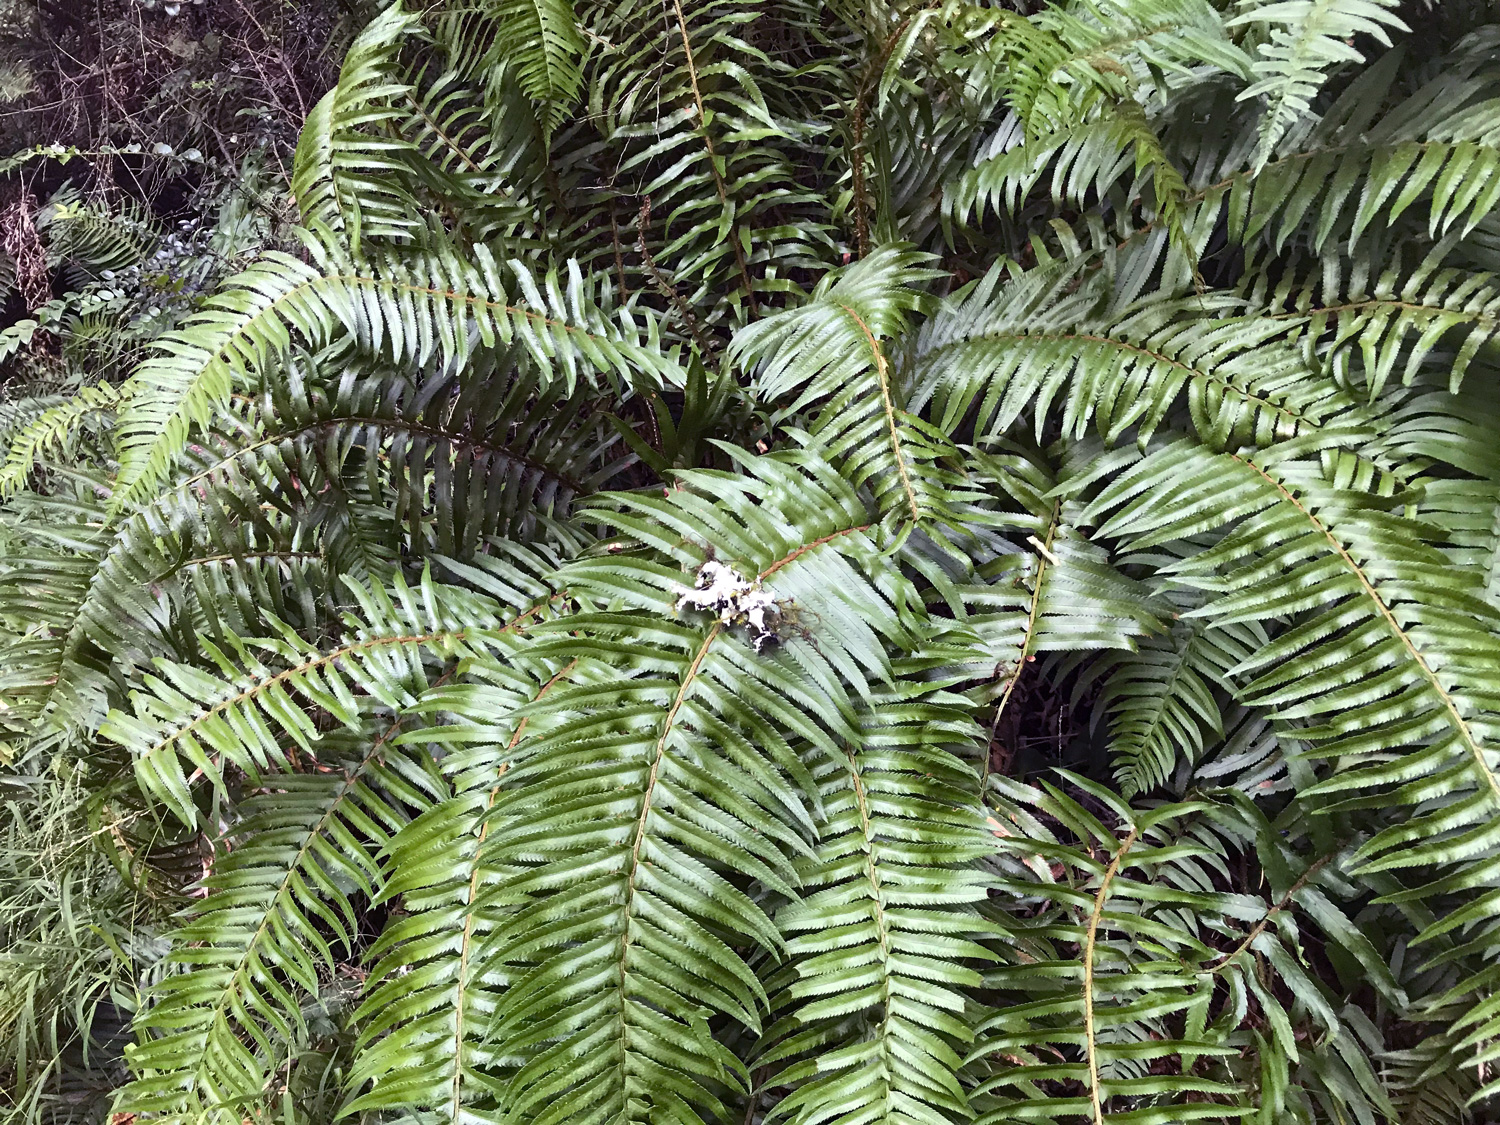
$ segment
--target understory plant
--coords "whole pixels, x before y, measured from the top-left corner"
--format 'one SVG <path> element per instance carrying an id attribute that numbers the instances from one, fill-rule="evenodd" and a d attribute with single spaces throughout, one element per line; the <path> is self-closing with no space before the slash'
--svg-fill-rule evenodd
<path id="1" fill-rule="evenodd" d="M 1500 1049 L 1500 195 L 1500 22 L 1473 0 L 1065 0 L 1059 3 L 398 1 L 370 20 L 304 125 L 289 183 L 298 211 L 295 249 L 269 251 L 115 363 L 82 346 L 52 357 L 72 381 L 10 380 L 0 412 L 0 797 L 0 1030 L 15 1121 L 565 1125 L 1449 1124 L 1490 1113 Z"/>

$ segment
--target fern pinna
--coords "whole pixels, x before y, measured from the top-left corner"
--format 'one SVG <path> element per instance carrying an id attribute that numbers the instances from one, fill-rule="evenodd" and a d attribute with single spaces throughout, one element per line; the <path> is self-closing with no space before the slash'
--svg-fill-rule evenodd
<path id="1" fill-rule="evenodd" d="M 310 112 L 291 174 L 301 248 L 264 255 L 179 319 L 136 367 L 16 390 L 0 412 L 0 748 L 6 797 L 79 835 L 47 863 L 78 881 L 65 911 L 33 888 L 44 852 L 13 865 L 0 1010 L 18 1122 L 93 1112 L 55 1093 L 92 1064 L 109 1011 L 130 1017 L 123 1069 L 106 1082 L 109 1112 L 135 1122 L 914 1125 L 1437 1122 L 1486 1119 L 1500 1053 L 1500 694 L 1500 469 L 1491 435 L 1500 416 L 1500 26 L 1480 3 L 1156 0 L 851 6 L 744 0 L 386 5 L 353 43 L 337 86 Z"/>

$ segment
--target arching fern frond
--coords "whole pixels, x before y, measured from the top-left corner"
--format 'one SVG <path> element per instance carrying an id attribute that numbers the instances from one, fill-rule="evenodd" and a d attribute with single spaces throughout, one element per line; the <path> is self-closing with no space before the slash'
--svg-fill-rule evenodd
<path id="1" fill-rule="evenodd" d="M 173 935 L 172 970 L 156 987 L 150 1007 L 134 1023 L 143 1038 L 131 1052 L 138 1077 L 120 1092 L 120 1112 L 149 1114 L 165 1122 L 224 1125 L 239 1122 L 273 1091 L 274 1070 L 282 1051 L 306 1036 L 300 998 L 319 995 L 319 977 L 333 970 L 339 946 L 348 957 L 358 925 L 353 898 L 374 896 L 380 877 L 375 855 L 412 806 L 429 801 L 427 779 L 380 735 L 348 759 L 325 748 L 318 772 L 281 774 L 244 803 L 204 882 L 207 894 L 191 919 Z"/>
<path id="2" fill-rule="evenodd" d="M 1117 782 L 1126 798 L 1150 791 L 1168 781 L 1180 763 L 1195 764 L 1211 742 L 1225 735 L 1220 699 L 1229 693 L 1228 672 L 1250 658 L 1266 639 L 1257 629 L 1243 625 L 1215 628 L 1198 619 L 1178 619 L 1167 634 L 1142 640 L 1138 651 L 1120 657 L 1104 681 L 1096 705 L 1107 713 L 1111 749 Z"/>
<path id="3" fill-rule="evenodd" d="M 795 412 L 816 401 L 824 405 L 813 425 L 814 435 L 855 484 L 872 488 L 881 509 L 899 521 L 919 522 L 948 505 L 944 493 L 961 487 L 955 474 L 942 472 L 935 463 L 950 452 L 941 434 L 904 409 L 903 394 L 888 342 L 906 329 L 909 314 L 929 307 L 930 299 L 915 286 L 933 277 L 921 254 L 885 246 L 821 287 L 809 303 L 766 319 L 736 334 L 731 357 L 748 366 L 756 365 L 761 392 L 769 399 L 787 401 L 785 412 Z"/>
<path id="4" fill-rule="evenodd" d="M 352 252 L 358 255 L 365 239 L 407 241 L 423 226 L 418 205 L 405 184 L 414 147 L 409 138 L 392 134 L 390 126 L 402 116 L 393 103 L 411 91 L 396 73 L 396 57 L 404 42 L 420 30 L 421 21 L 397 2 L 384 10 L 356 37 L 344 59 L 337 84 L 311 110 L 299 136 L 290 185 L 304 222 L 343 233 Z"/>
<path id="5" fill-rule="evenodd" d="M 468 557 L 492 535 L 527 543 L 545 535 L 549 520 L 568 520 L 575 502 L 596 492 L 626 468 L 634 458 L 623 456 L 618 432 L 606 423 L 602 401 L 536 377 L 526 357 L 501 349 L 476 355 L 457 373 L 444 363 L 429 373 L 404 374 L 323 363 L 324 373 L 312 379 L 268 381 L 260 405 L 264 432 L 247 441 L 241 462 L 256 460 L 300 479 L 304 493 L 316 492 L 318 476 L 363 486 L 372 501 L 387 506 L 394 526 L 406 528 L 406 543 L 427 544 L 448 558 Z"/>
<path id="6" fill-rule="evenodd" d="M 709 1033 L 709 1022 L 729 1018 L 754 1031 L 767 1002 L 763 985 L 736 946 L 776 951 L 783 940 L 763 907 L 747 894 L 750 880 L 790 897 L 798 877 L 790 858 L 809 851 L 808 777 L 787 739 L 792 736 L 831 756 L 857 740 L 850 689 L 889 675 L 886 645 L 910 643 L 900 614 L 911 596 L 889 585 L 864 534 L 869 518 L 851 488 L 813 457 L 776 455 L 746 461 L 747 474 L 684 473 L 684 490 L 664 497 L 630 494 L 596 515 L 651 551 L 603 553 L 568 565 L 557 576 L 577 598 L 602 607 L 536 626 L 531 657 L 608 662 L 612 677 L 582 684 L 564 682 L 522 713 L 542 731 L 525 739 L 497 804 L 482 861 L 522 867 L 494 892 L 493 905 L 515 909 L 496 932 L 496 964 L 515 982 L 497 1000 L 495 1050 L 520 1060 L 501 1097 L 508 1110 L 540 1123 L 638 1120 L 652 1112 L 690 1123 L 721 1114 L 726 1099 L 749 1084 L 743 1064 Z M 711 559 L 766 597 L 753 612 L 700 580 L 701 599 L 684 597 Z"/>
<path id="7" fill-rule="evenodd" d="M 13 433 L 5 434 L 7 450 L 4 465 L 0 469 L 0 498 L 12 495 L 24 486 L 39 460 L 50 455 L 61 455 L 76 442 L 78 434 L 84 427 L 97 426 L 101 420 L 119 410 L 124 398 L 121 388 L 106 382 L 82 389 L 70 398 L 47 407 Z"/>
<path id="8" fill-rule="evenodd" d="M 425 581 L 411 590 L 397 574 L 391 593 L 352 586 L 364 617 L 348 617 L 343 642 L 325 651 L 306 642 L 284 626 L 280 636 L 250 643 L 229 637 L 230 652 L 204 645 L 219 670 L 217 675 L 189 665 L 161 661 L 157 674 L 145 677 L 145 690 L 132 693 L 133 714 L 112 711 L 100 733 L 130 751 L 142 785 L 190 825 L 198 820 L 185 763 L 212 782 L 216 797 L 222 797 L 225 766 L 231 764 L 253 777 L 285 767 L 288 742 L 315 759 L 321 734 L 303 702 L 313 704 L 346 726 L 359 726 L 361 706 L 353 690 L 356 686 L 387 707 L 397 710 L 411 703 L 427 683 L 425 658 L 461 656 L 470 645 L 482 644 L 486 630 L 504 628 L 496 606 L 475 595 Z M 253 647 L 267 652 L 270 665 L 252 654 Z"/>
<path id="9" fill-rule="evenodd" d="M 148 498 L 169 471 L 191 428 L 209 426 L 224 407 L 237 379 L 268 368 L 297 340 L 315 350 L 346 333 L 371 353 L 398 363 L 424 365 L 434 357 L 456 358 L 469 355 L 475 339 L 486 346 L 513 345 L 531 355 L 541 372 L 555 372 L 571 390 L 583 370 L 597 370 L 628 384 L 637 379 L 653 384 L 681 382 L 673 357 L 655 348 L 655 323 L 649 320 L 644 342 L 627 314 L 614 323 L 588 299 L 575 268 L 565 294 L 550 277 L 545 298 L 523 264 L 512 262 L 518 296 L 510 297 L 497 264 L 484 247 L 473 247 L 476 265 L 465 263 L 451 253 L 379 264 L 334 259 L 325 273 L 286 255 L 273 255 L 233 280 L 179 331 L 162 339 L 162 354 L 146 363 L 132 380 L 132 395 L 119 423 L 121 468 L 115 506 Z"/>
<path id="10" fill-rule="evenodd" d="M 1403 385 L 1410 386 L 1427 367 L 1439 366 L 1446 371 L 1449 390 L 1456 394 L 1475 355 L 1500 332 L 1500 287 L 1492 275 L 1443 265 L 1459 239 L 1455 231 L 1444 238 L 1414 267 L 1398 256 L 1376 279 L 1344 273 L 1337 262 L 1325 260 L 1317 280 L 1298 287 L 1289 273 L 1274 287 L 1259 277 L 1250 298 L 1283 318 L 1307 319 L 1306 348 L 1344 384 L 1356 386 L 1374 400 L 1398 372 Z"/>
<path id="11" fill-rule="evenodd" d="M 511 68 L 520 87 L 536 105 L 545 130 L 548 134 L 560 124 L 579 94 L 583 81 L 578 59 L 585 49 L 571 0 L 486 0 L 482 11 L 495 27 L 491 58 Z"/>
<path id="12" fill-rule="evenodd" d="M 1109 443 L 1134 427 L 1144 442 L 1184 399 L 1192 423 L 1205 440 L 1216 446 L 1263 444 L 1319 428 L 1327 419 L 1348 417 L 1355 402 L 1332 378 L 1318 378 L 1293 343 L 1299 323 L 1239 315 L 1238 300 L 1224 293 L 1172 300 L 1156 295 L 1115 314 L 1100 308 L 1105 292 L 1104 278 L 1082 276 L 1078 265 L 1061 264 L 1024 273 L 1008 283 L 999 267 L 945 307 L 924 326 L 912 358 L 917 404 L 931 402 L 940 426 L 952 432 L 972 416 L 977 433 L 999 436 L 1029 411 L 1039 432 L 1058 405 L 1064 430 L 1080 437 L 1092 421 Z"/>
<path id="13" fill-rule="evenodd" d="M 1190 80 L 1195 68 L 1205 64 L 1248 77 L 1251 62 L 1229 38 L 1219 14 L 1200 0 L 1153 0 L 1151 4 L 1127 5 L 1108 1 L 1098 4 L 1057 5 L 1042 10 L 1030 19 L 1003 18 L 998 24 L 991 50 L 1013 64 L 998 71 L 999 78 L 1029 137 L 1080 121 L 1099 102 L 1135 100 L 1137 86 L 1149 84 L 1161 86 L 1163 94 L 1172 83 Z"/>

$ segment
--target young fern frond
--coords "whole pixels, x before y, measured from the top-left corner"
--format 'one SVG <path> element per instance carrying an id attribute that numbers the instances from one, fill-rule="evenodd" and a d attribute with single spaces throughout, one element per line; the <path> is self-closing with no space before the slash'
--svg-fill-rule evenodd
<path id="1" fill-rule="evenodd" d="M 578 64 L 585 47 L 571 0 L 486 0 L 481 9 L 495 28 L 491 57 L 512 69 L 519 87 L 535 104 L 545 132 L 549 134 L 562 122 L 582 88 L 583 76 Z"/>
<path id="2" fill-rule="evenodd" d="M 1270 25 L 1266 40 L 1260 44 L 1252 69 L 1256 81 L 1238 96 L 1242 99 L 1265 97 L 1266 103 L 1256 155 L 1257 168 L 1264 165 L 1286 133 L 1310 112 L 1312 100 L 1328 78 L 1328 71 L 1340 63 L 1363 62 L 1365 57 L 1350 43 L 1357 34 L 1368 34 L 1388 48 L 1392 45 L 1388 30 L 1407 31 L 1408 27 L 1392 10 L 1395 0 L 1305 0 L 1268 4 L 1255 0 L 1245 0 L 1240 14 L 1225 26 Z"/>
<path id="3" fill-rule="evenodd" d="M 1001 78 L 1010 102 L 1031 136 L 1076 122 L 1083 112 L 1101 100 L 1122 101 L 1133 96 L 1136 87 L 1151 82 L 1165 90 L 1174 80 L 1189 80 L 1194 67 L 1208 64 L 1234 74 L 1249 75 L 1249 60 L 1230 39 L 1218 14 L 1200 0 L 1168 0 L 1134 8 L 1117 3 L 1045 9 L 1032 20 L 1005 19 L 999 26 L 998 47 L 1010 47 L 1015 63 Z"/>
<path id="4" fill-rule="evenodd" d="M 404 41 L 417 32 L 421 21 L 397 3 L 387 8 L 360 33 L 345 56 L 337 85 L 313 107 L 300 135 L 290 184 L 304 222 L 344 234 L 352 253 L 358 255 L 366 239 L 407 242 L 424 226 L 417 203 L 402 182 L 414 149 L 409 140 L 390 134 L 389 126 L 402 116 L 392 103 L 410 91 L 393 73 L 396 57 Z"/>

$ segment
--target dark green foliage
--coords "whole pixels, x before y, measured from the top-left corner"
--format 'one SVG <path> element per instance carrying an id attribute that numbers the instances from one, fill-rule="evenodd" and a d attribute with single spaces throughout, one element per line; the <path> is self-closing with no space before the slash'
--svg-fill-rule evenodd
<path id="1" fill-rule="evenodd" d="M 1500 1037 L 1500 691 L 1500 399 L 1500 29 L 1487 7 L 1355 0 L 997 4 L 586 3 L 386 5 L 351 45 L 338 84 L 309 111 L 291 170 L 295 234 L 147 329 L 106 323 L 99 281 L 153 239 L 149 218 L 54 199 L 43 244 L 70 295 L 0 340 L 17 356 L 38 331 L 66 343 L 0 403 L 0 794 L 6 802 L 0 998 L 15 1121 L 134 1115 L 133 1121 L 545 1125 L 922 1125 L 1455 1122 L 1491 1114 Z"/>

